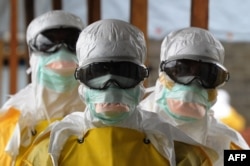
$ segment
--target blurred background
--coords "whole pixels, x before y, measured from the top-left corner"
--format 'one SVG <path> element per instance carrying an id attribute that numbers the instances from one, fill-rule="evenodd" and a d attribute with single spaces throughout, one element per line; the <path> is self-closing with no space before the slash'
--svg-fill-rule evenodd
<path id="1" fill-rule="evenodd" d="M 200 3 L 196 0 L 135 0 L 134 1 L 138 5 L 132 10 L 136 13 L 140 13 L 146 6 L 146 16 L 142 14 L 141 19 L 147 24 L 144 30 L 148 43 L 148 52 L 147 65 L 150 69 L 150 76 L 145 85 L 149 87 L 153 86 L 158 76 L 158 70 L 160 49 L 160 45 L 165 35 L 174 30 L 195 25 L 191 23 L 191 17 L 203 16 L 205 11 L 205 21 L 203 17 L 200 26 L 205 26 L 210 31 L 221 41 L 225 48 L 226 53 L 225 64 L 231 75 L 229 82 L 223 87 L 229 94 L 231 98 L 231 103 L 234 107 L 246 120 L 246 126 L 250 126 L 250 55 L 250 9 L 250 0 L 243 0 L 239 1 L 231 0 L 200 0 Z M 29 66 L 28 58 L 28 54 L 25 41 L 26 26 L 33 18 L 47 11 L 58 8 L 71 12 L 81 17 L 86 26 L 89 22 L 90 13 L 100 15 L 100 19 L 111 18 L 116 18 L 131 22 L 131 3 L 134 0 L 92 0 L 74 0 L 70 1 L 66 0 L 57 1 L 48 0 L 44 1 L 38 0 L 0 0 L 0 95 L 0 106 L 4 103 L 11 94 L 13 94 L 28 84 L 30 80 L 26 72 Z M 90 8 L 88 2 L 98 2 L 100 8 Z M 192 2 L 197 2 L 196 10 L 192 10 Z M 209 10 L 204 11 L 204 8 L 199 8 L 199 4 Z M 137 23 L 140 23 L 140 18 L 137 14 Z M 197 25 L 199 25 L 199 17 Z"/>

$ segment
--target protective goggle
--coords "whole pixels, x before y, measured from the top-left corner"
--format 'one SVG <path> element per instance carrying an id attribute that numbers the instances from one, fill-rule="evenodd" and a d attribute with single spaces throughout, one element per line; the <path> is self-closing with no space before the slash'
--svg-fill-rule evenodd
<path id="1" fill-rule="evenodd" d="M 103 90 L 106 89 L 112 85 L 114 85 L 122 89 L 127 89 L 132 88 L 139 84 L 144 78 L 148 77 L 149 73 L 148 69 L 146 67 L 140 66 L 131 62 L 124 61 L 122 62 L 99 62 L 93 63 L 83 67 L 76 69 L 75 74 L 75 78 L 90 88 L 99 90 Z"/>
<path id="2" fill-rule="evenodd" d="M 30 41 L 29 46 L 32 51 L 36 51 L 48 53 L 53 53 L 57 51 L 63 46 L 64 46 L 70 51 L 75 53 L 76 51 L 76 43 L 80 33 L 80 30 L 76 28 L 60 28 L 58 29 L 51 29 L 44 31 L 37 35 L 34 39 Z"/>
<path id="3" fill-rule="evenodd" d="M 212 89 L 221 86 L 226 82 L 229 80 L 229 72 L 222 66 L 221 65 L 207 62 L 184 59 L 180 59 L 182 60 L 164 61 L 162 62 L 160 66 L 161 71 L 163 71 L 174 81 L 178 83 L 186 85 L 191 83 L 192 81 L 197 80 L 204 88 L 208 89 Z"/>

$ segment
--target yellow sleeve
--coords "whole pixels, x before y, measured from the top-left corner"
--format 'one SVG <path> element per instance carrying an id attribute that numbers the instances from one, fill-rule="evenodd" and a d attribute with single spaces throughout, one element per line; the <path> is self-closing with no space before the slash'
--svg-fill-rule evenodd
<path id="1" fill-rule="evenodd" d="M 26 165 L 35 166 L 41 165 L 42 166 L 53 166 L 51 159 L 48 152 L 49 141 L 49 137 L 45 138 L 47 139 L 44 139 L 38 143 L 34 145 L 31 147 L 30 148 L 29 152 L 25 159 L 22 160 L 22 164 Z"/>
<path id="2" fill-rule="evenodd" d="M 47 133 L 29 146 L 24 153 L 20 155 L 15 164 L 17 166 L 21 166 L 19 165 L 26 166 L 53 166 L 50 156 L 48 152 L 49 140 L 50 133 Z"/>
<path id="3" fill-rule="evenodd" d="M 232 128 L 239 132 L 244 130 L 246 126 L 246 122 L 243 116 L 238 113 L 233 107 L 231 107 L 230 112 L 231 113 L 227 116 L 220 119 L 221 121 L 222 122 Z"/>
<path id="4" fill-rule="evenodd" d="M 20 111 L 14 108 L 10 108 L 6 113 L 0 115 L 0 152 L 0 160 L 2 165 L 12 165 L 9 163 L 13 162 L 11 161 L 11 157 L 5 152 L 5 148 L 8 143 L 8 142 L 11 137 L 18 122 L 20 115 Z"/>
<path id="5" fill-rule="evenodd" d="M 50 123 L 46 120 L 43 120 L 38 123 L 35 128 L 37 132 L 36 136 L 33 139 L 32 144 L 31 144 L 27 147 L 22 147 L 21 146 L 19 155 L 17 157 L 16 161 L 16 165 L 41 165 L 48 166 L 52 165 L 49 154 L 48 153 L 49 140 L 50 134 L 49 132 L 41 136 L 39 137 L 41 138 L 36 138 L 39 134 L 40 133 L 46 129 L 49 124 Z M 52 121 L 56 120 L 57 119 L 53 119 Z"/>

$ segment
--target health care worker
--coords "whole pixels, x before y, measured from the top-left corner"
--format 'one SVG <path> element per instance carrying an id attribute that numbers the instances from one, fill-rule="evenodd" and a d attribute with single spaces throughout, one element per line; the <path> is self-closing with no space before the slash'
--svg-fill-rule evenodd
<path id="1" fill-rule="evenodd" d="M 241 133 L 242 132 L 246 129 L 246 121 L 244 117 L 231 105 L 231 98 L 229 94 L 226 90 L 222 89 L 218 89 L 217 92 L 217 100 L 215 104 L 211 107 L 211 111 L 214 115 L 214 117 L 218 119 L 225 124 L 237 131 Z"/>
<path id="2" fill-rule="evenodd" d="M 201 146 L 188 137 L 181 131 L 167 123 L 162 121 L 156 113 L 144 111 L 137 108 L 138 104 L 144 93 L 143 80 L 148 77 L 148 70 L 144 64 L 146 56 L 146 44 L 143 33 L 136 27 L 124 21 L 112 19 L 104 19 L 91 24 L 82 31 L 77 42 L 77 55 L 79 62 L 79 66 L 75 73 L 75 78 L 81 82 L 79 89 L 79 94 L 86 105 L 85 112 L 75 112 L 65 117 L 62 121 L 56 122 L 49 127 L 50 135 L 50 139 L 45 137 L 49 132 L 41 135 L 27 157 L 27 161 L 31 164 L 52 165 L 72 165 L 76 166 L 85 165 L 118 166 L 159 165 L 212 165 L 212 156 L 215 160 L 217 154 L 212 150 Z M 52 160 L 46 155 L 48 150 Z"/>
<path id="3" fill-rule="evenodd" d="M 1 109 L 0 126 L 1 137 L 0 150 L 0 165 L 11 165 L 15 160 L 17 158 L 16 166 L 20 164 L 25 151 L 39 133 L 51 122 L 55 119 L 61 118 L 75 110 L 82 110 L 86 107 L 81 101 L 78 94 L 78 87 L 79 83 L 75 80 L 74 75 L 75 68 L 77 67 L 76 48 L 76 42 L 80 33 L 84 26 L 79 17 L 67 12 L 59 10 L 50 11 L 34 19 L 29 25 L 27 29 L 27 43 L 30 55 L 31 76 L 32 80 L 31 83 L 14 95 L 5 103 Z"/>
<path id="4" fill-rule="evenodd" d="M 159 113 L 163 118 L 183 131 L 200 143 L 208 146 L 216 150 L 220 156 L 219 160 L 215 163 L 218 165 L 223 165 L 223 153 L 224 149 L 247 149 L 249 148 L 245 141 L 240 134 L 220 122 L 211 115 L 210 110 L 211 106 L 216 102 L 216 88 L 223 85 L 229 78 L 229 74 L 227 70 L 223 65 L 224 59 L 224 49 L 221 43 L 209 32 L 203 29 L 193 27 L 189 27 L 175 31 L 166 36 L 161 45 L 160 69 L 159 78 L 156 82 L 155 90 L 139 104 L 143 109 Z"/>

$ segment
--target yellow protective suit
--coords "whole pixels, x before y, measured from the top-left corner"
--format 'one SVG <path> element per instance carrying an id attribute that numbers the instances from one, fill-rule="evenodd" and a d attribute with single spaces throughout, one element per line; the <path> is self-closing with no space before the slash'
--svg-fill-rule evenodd
<path id="1" fill-rule="evenodd" d="M 46 134 L 42 136 L 44 137 L 38 139 L 38 140 L 33 142 L 26 150 L 25 153 L 22 154 L 22 156 L 19 156 L 19 160 L 16 160 L 19 162 L 15 165 L 20 166 L 34 166 L 38 165 L 45 166 L 53 166 L 52 161 L 51 163 L 50 157 L 48 153 L 49 135 L 49 133 Z M 35 149 L 34 151 L 34 147 L 36 147 Z"/>
<path id="2" fill-rule="evenodd" d="M 225 124 L 229 126 L 237 131 L 241 132 L 242 131 L 246 128 L 246 121 L 241 114 L 240 114 L 232 107 L 230 107 L 230 111 L 228 115 L 224 117 L 221 117 L 220 120 Z"/>
<path id="3" fill-rule="evenodd" d="M 59 165 L 81 165 L 79 161 L 83 161 L 84 165 L 92 165 L 115 166 L 115 165 L 124 166 L 128 165 L 135 166 L 142 165 L 146 166 L 159 165 L 169 165 L 169 161 L 160 154 L 150 142 L 145 141 L 146 137 L 145 134 L 135 130 L 126 128 L 105 127 L 103 128 L 98 128 L 92 129 L 85 135 L 84 139 L 81 144 L 76 137 L 72 137 L 67 141 L 59 159 Z M 77 163 L 74 162 L 77 161 Z"/>
<path id="4" fill-rule="evenodd" d="M 26 147 L 22 146 L 20 146 L 19 153 L 19 155 L 17 156 L 15 165 L 18 166 L 23 164 L 26 163 L 26 157 L 29 153 L 29 151 L 34 145 L 33 141 L 38 137 L 36 136 L 40 136 L 38 135 L 47 128 L 50 123 L 46 120 L 43 120 L 39 122 L 35 127 L 35 131 L 36 131 L 35 135 L 33 135 L 32 140 L 32 144 L 30 144 L 30 145 Z M 57 119 L 53 119 L 52 122 L 56 120 Z M 47 151 L 46 152 L 47 154 Z"/>
<path id="5" fill-rule="evenodd" d="M 217 101 L 216 102 L 211 109 L 215 112 L 213 112 L 215 117 L 225 124 L 239 132 L 243 131 L 246 127 L 246 121 L 244 117 L 231 105 L 231 97 L 229 93 L 226 90 L 222 89 L 218 89 Z"/>
<path id="6" fill-rule="evenodd" d="M 4 164 L 5 160 L 2 160 L 2 154 L 5 154 L 4 150 L 6 146 L 8 140 L 10 143 L 7 149 L 13 157 L 8 159 L 8 163 L 16 163 L 17 166 L 21 162 L 23 154 L 32 142 L 42 130 L 46 128 L 49 123 L 47 121 L 53 122 L 53 120 L 62 118 L 66 115 L 75 110 L 84 110 L 85 106 L 80 98 L 76 98 L 76 94 L 78 94 L 78 88 L 76 87 L 72 92 L 63 94 L 59 93 L 54 93 L 45 89 L 42 90 L 43 87 L 39 86 L 34 86 L 42 88 L 38 92 L 44 92 L 40 94 L 36 91 L 33 84 L 30 84 L 24 88 L 14 95 L 0 108 L 1 120 L 0 124 L 1 136 L 4 135 L 4 137 L 0 137 L 0 143 L 1 144 L 0 151 L 1 155 L 0 166 L 5 165 L 9 166 L 11 164 Z M 9 111 L 14 109 L 17 113 L 14 114 Z M 31 134 L 35 129 L 36 133 L 35 135 Z M 1 139 L 6 139 L 3 142 Z M 39 101 L 36 100 L 39 99 Z"/>
<path id="7" fill-rule="evenodd" d="M 112 166 L 117 165 L 121 166 L 130 165 L 132 166 L 145 165 L 143 166 L 162 165 L 166 166 L 170 165 L 168 160 L 161 155 L 155 148 L 146 138 L 145 134 L 135 130 L 126 128 L 108 127 L 102 128 L 95 128 L 88 131 L 85 136 L 83 140 L 79 140 L 76 136 L 71 136 L 67 141 L 61 153 L 58 164 L 61 166 L 73 165 L 75 166 L 79 165 Z M 34 165 L 38 164 L 47 165 L 52 165 L 48 156 L 47 148 L 49 142 L 48 136 L 47 139 L 41 139 L 38 144 L 33 144 L 29 151 L 31 153 L 27 156 L 27 160 L 22 160 L 28 165 Z"/>
<path id="8" fill-rule="evenodd" d="M 100 128 L 93 128 L 86 133 L 83 139 L 80 139 L 76 136 L 72 136 L 67 140 L 62 149 L 59 158 L 58 165 L 63 166 L 73 165 L 76 166 L 90 165 L 101 166 L 128 166 L 126 165 L 135 166 L 141 165 L 146 166 L 158 165 L 156 166 L 165 166 L 170 165 L 169 161 L 159 153 L 152 143 L 147 139 L 145 134 L 133 129 L 117 127 L 104 127 Z M 216 153 L 209 149 L 204 150 L 204 149 L 200 147 L 176 141 L 175 144 L 177 166 L 185 166 L 189 165 L 196 166 L 212 166 L 214 161 L 211 160 L 211 154 L 216 158 Z M 38 165 L 36 164 L 51 166 L 53 165 L 47 152 L 47 148 L 49 143 L 48 135 L 44 134 L 38 142 L 32 145 L 27 156 L 27 160 L 23 160 L 25 165 Z M 211 153 L 209 158 L 207 153 Z"/>
<path id="9" fill-rule="evenodd" d="M 0 136 L 1 134 L 0 141 L 0 164 L 5 166 L 9 166 L 12 165 L 13 161 L 16 161 L 14 162 L 17 166 L 21 165 L 25 159 L 26 153 L 27 155 L 27 150 L 32 146 L 31 144 L 28 146 L 23 146 L 21 145 L 19 149 L 19 155 L 14 159 L 12 158 L 13 154 L 7 154 L 9 153 L 5 152 L 5 149 L 13 134 L 16 127 L 18 127 L 18 121 L 20 117 L 20 111 L 12 107 L 10 109 L 0 116 Z M 46 120 L 42 120 L 44 121 L 40 121 L 35 127 L 36 134 L 32 135 L 31 141 L 32 143 L 35 138 L 45 129 L 46 129 L 49 124 L 50 123 Z M 22 132 L 23 133 L 28 132 L 26 127 Z M 51 120 L 54 121 L 55 119 Z"/>
<path id="10" fill-rule="evenodd" d="M 9 153 L 5 152 L 5 149 L 15 129 L 20 116 L 20 111 L 14 108 L 10 108 L 8 111 L 3 114 L 0 115 L 0 160 L 1 165 L 6 166 L 12 165 L 11 164 L 12 160 L 11 159 L 11 154 L 7 154 Z"/>

